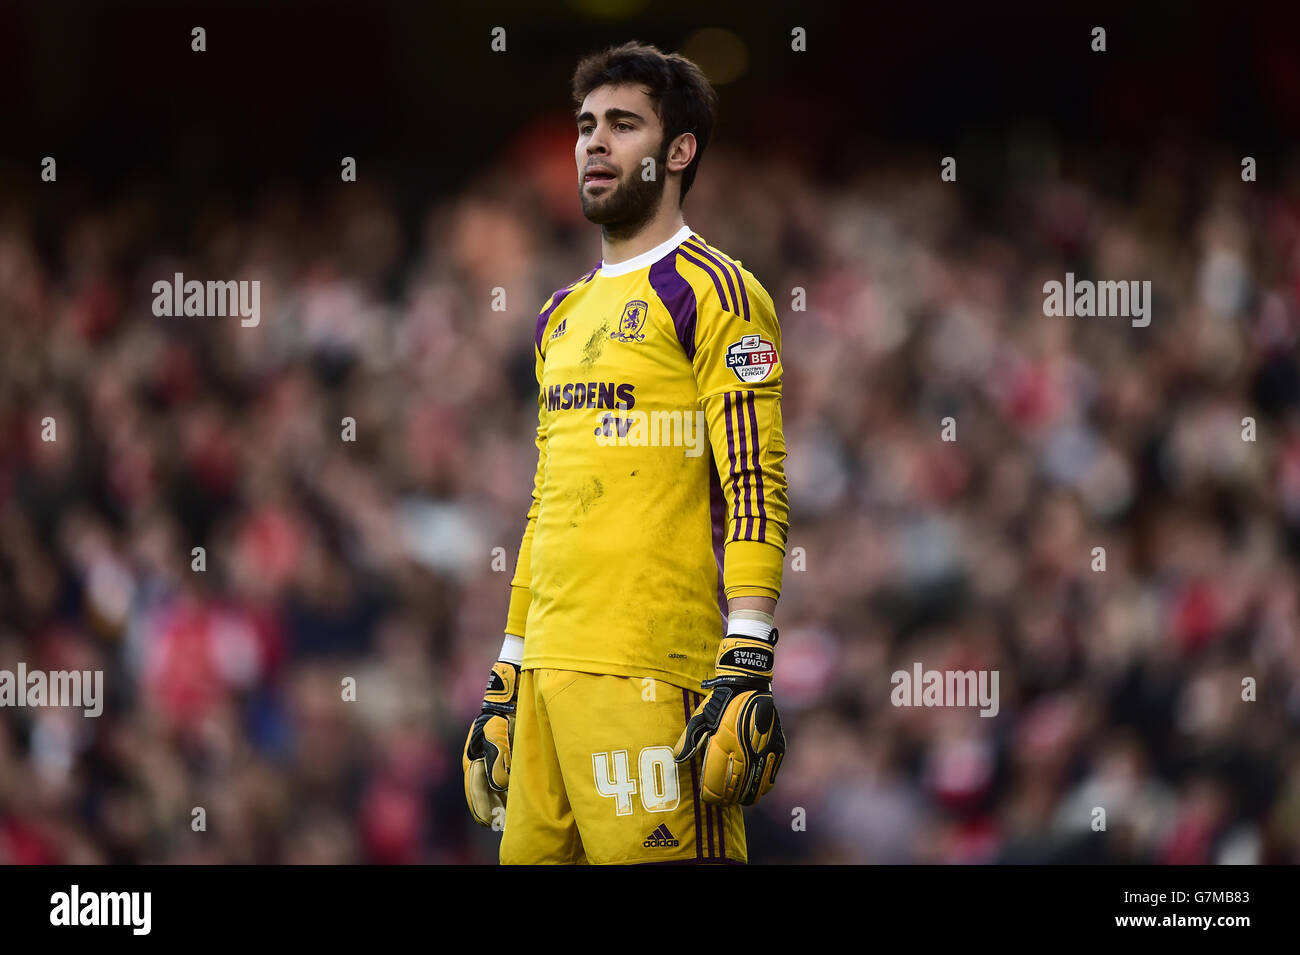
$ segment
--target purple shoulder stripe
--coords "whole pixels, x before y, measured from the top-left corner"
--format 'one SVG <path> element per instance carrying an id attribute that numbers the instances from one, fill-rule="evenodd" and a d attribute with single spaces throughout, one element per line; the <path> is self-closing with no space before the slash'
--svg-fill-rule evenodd
<path id="1" fill-rule="evenodd" d="M 665 256 L 651 266 L 649 272 L 650 283 L 671 314 L 679 341 L 684 348 L 687 358 L 693 360 L 695 349 L 695 334 L 697 315 L 697 305 L 693 287 L 676 271 L 677 252 Z"/>
<path id="2" fill-rule="evenodd" d="M 743 279 L 738 266 L 707 246 L 703 239 L 697 235 L 694 235 L 683 243 L 684 247 L 706 257 L 720 269 L 726 278 L 729 289 L 731 289 L 733 306 L 730 311 L 747 321 L 751 321 L 748 298 Z M 733 274 L 736 285 L 731 284 Z"/>
<path id="3" fill-rule="evenodd" d="M 688 261 L 698 266 L 709 275 L 715 288 L 719 300 L 723 309 L 735 313 L 734 305 L 729 301 L 728 294 L 724 291 L 719 273 L 713 265 L 687 250 L 689 248 L 683 244 L 679 249 L 679 253 Z"/>
<path id="4" fill-rule="evenodd" d="M 600 267 L 598 263 L 590 272 L 574 283 L 556 292 L 550 305 L 539 314 L 535 334 L 535 341 L 537 349 L 541 352 L 541 344 L 547 323 L 552 313 L 571 292 L 591 279 Z"/>

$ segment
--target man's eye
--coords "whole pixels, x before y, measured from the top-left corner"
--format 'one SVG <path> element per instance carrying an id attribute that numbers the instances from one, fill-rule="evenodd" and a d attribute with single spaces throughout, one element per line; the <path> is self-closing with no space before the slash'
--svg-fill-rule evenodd
<path id="1" fill-rule="evenodd" d="M 579 126 L 579 135 L 585 135 L 589 134 L 592 128 L 590 125 Z"/>
<path id="2" fill-rule="evenodd" d="M 630 124 L 626 123 L 618 123 L 615 128 L 622 129 L 626 129 L 630 130 L 632 128 Z"/>

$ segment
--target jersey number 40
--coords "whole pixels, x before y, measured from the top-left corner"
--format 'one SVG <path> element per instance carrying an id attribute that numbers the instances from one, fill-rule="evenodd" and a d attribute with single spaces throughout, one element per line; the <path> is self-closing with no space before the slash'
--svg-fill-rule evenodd
<path id="1" fill-rule="evenodd" d="M 680 800 L 680 789 L 677 765 L 672 746 L 652 746 L 641 749 L 639 756 L 639 774 L 642 784 L 639 788 L 636 779 L 631 777 L 628 750 L 592 753 L 592 759 L 596 790 L 601 796 L 614 798 L 616 815 L 627 815 L 633 812 L 631 796 L 640 791 L 642 805 L 647 812 L 667 812 L 676 808 Z"/>

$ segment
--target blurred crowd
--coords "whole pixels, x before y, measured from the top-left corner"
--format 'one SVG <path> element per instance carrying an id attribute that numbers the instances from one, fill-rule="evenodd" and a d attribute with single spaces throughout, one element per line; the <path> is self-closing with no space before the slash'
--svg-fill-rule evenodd
<path id="1" fill-rule="evenodd" d="M 870 162 L 858 176 L 820 178 L 798 163 L 712 147 L 684 210 L 693 229 L 752 269 L 774 298 L 782 324 L 790 524 L 775 689 L 790 748 L 773 793 L 746 813 L 752 863 L 1035 862 L 1300 863 L 1300 376 L 1300 188 L 1242 182 L 1205 168 L 1155 169 L 1118 196 L 1089 176 L 1046 171 L 1004 183 L 977 205 L 931 161 Z M 159 200 L 139 189 L 94 204 L 60 226 L 58 248 L 38 249 L 32 209 L 11 201 L 0 215 L 0 669 L 103 669 L 107 701 L 99 719 L 66 708 L 0 709 L 0 863 L 494 863 L 500 834 L 474 826 L 463 800 L 460 753 L 500 639 L 535 463 L 534 323 L 547 296 L 600 261 L 599 234 L 579 216 L 569 140 L 554 135 L 418 211 L 366 180 L 314 192 L 276 187 L 243 209 L 212 200 L 165 239 Z M 1043 282 L 1077 277 L 1152 281 L 1153 320 L 1044 316 Z M 179 271 L 188 278 L 261 281 L 261 319 L 154 316 L 152 284 Z M 892 706 L 892 672 L 926 668 L 999 671 L 1000 711 Z"/>

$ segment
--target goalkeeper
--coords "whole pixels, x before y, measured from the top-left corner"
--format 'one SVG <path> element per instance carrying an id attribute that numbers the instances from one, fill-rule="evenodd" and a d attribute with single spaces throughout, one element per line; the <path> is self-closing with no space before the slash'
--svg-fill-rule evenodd
<path id="1" fill-rule="evenodd" d="M 533 342 L 538 391 L 537 470 L 513 579 L 503 645 L 463 751 L 466 798 L 477 822 L 502 830 L 502 863 L 744 863 L 748 854 L 742 811 L 773 789 L 786 745 L 772 693 L 778 631 L 772 626 L 781 584 L 788 522 L 781 403 L 780 329 L 772 299 L 752 274 L 685 224 L 681 207 L 709 140 L 716 114 L 716 95 L 698 68 L 687 59 L 633 42 L 587 56 L 574 73 L 577 185 L 584 216 L 601 229 L 603 260 L 587 274 L 551 295 L 538 317 Z"/>

